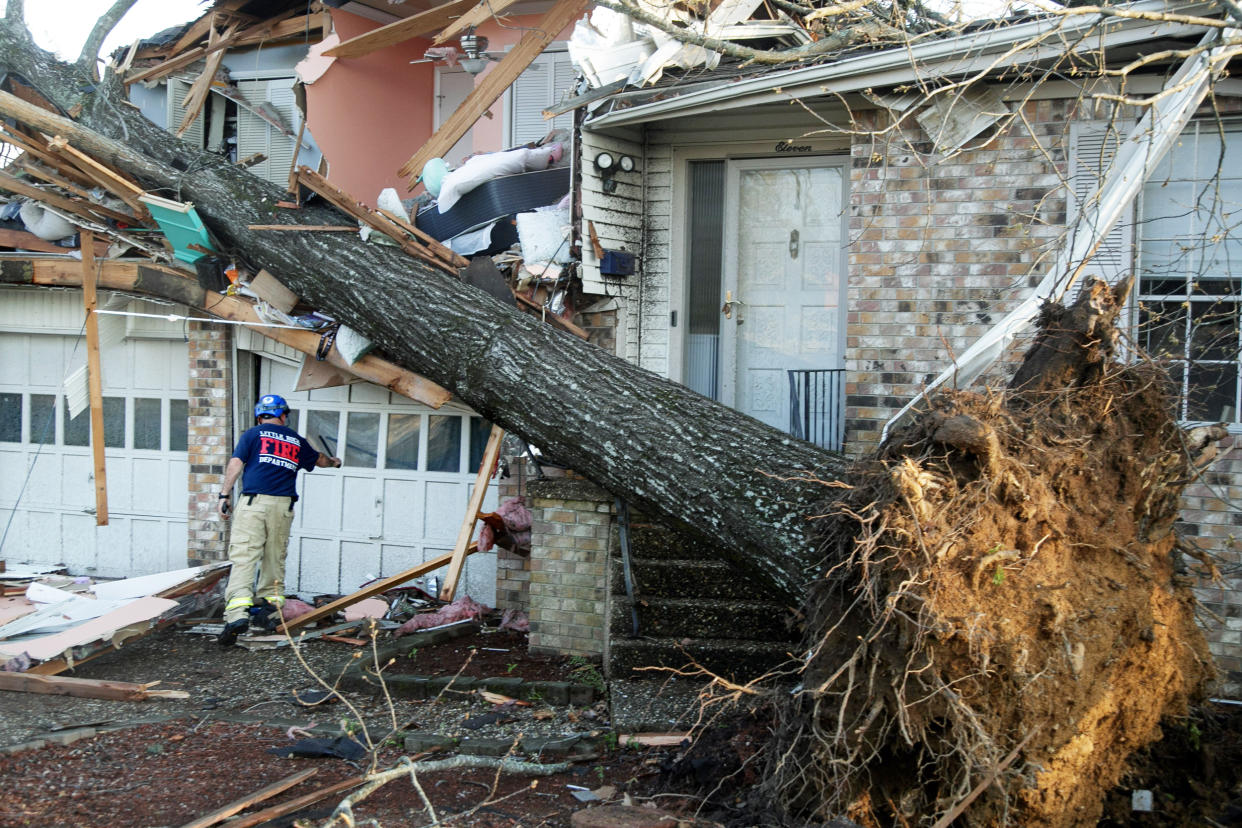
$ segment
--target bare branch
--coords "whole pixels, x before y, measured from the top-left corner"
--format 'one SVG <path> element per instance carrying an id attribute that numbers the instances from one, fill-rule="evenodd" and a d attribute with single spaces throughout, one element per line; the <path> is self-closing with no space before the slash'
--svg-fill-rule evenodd
<path id="1" fill-rule="evenodd" d="M 98 19 L 86 41 L 76 63 L 85 72 L 94 77 L 98 77 L 96 64 L 100 50 L 105 39 L 129 10 L 133 7 L 137 0 L 116 0 L 113 6 Z M 9 0 L 11 6 L 13 0 Z"/>

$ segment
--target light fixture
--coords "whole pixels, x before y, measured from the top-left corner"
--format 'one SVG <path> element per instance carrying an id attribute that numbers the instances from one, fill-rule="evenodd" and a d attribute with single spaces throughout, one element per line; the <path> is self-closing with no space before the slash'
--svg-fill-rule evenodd
<path id="1" fill-rule="evenodd" d="M 594 165 L 602 181 L 602 189 L 607 193 L 615 192 L 617 184 L 613 176 L 618 172 L 633 172 L 635 168 L 635 162 L 633 158 L 627 155 L 616 157 L 608 152 L 600 152 L 595 156 Z"/>
<path id="2" fill-rule="evenodd" d="M 485 69 L 489 59 L 486 53 L 488 45 L 488 39 L 475 34 L 472 26 L 460 38 L 460 44 L 464 57 L 458 61 L 464 70 L 472 75 L 477 75 Z"/>

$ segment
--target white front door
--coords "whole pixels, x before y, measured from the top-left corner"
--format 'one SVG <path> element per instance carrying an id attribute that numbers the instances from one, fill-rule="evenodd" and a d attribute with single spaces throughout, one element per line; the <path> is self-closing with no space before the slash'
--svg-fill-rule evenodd
<path id="1" fill-rule="evenodd" d="M 303 472 L 297 486 L 300 496 L 289 544 L 286 579 L 288 590 L 304 595 L 353 593 L 369 580 L 391 576 L 452 550 L 466 510 L 490 426 L 467 409 L 449 404 L 435 411 L 368 382 L 294 393 L 299 368 L 266 358 L 261 360 L 259 392 L 285 395 L 292 408 L 291 426 L 319 448 L 342 458 L 343 468 Z M 495 553 L 477 553 L 467 557 L 459 591 L 485 604 L 495 603 Z M 490 486 L 482 510 L 493 511 L 497 502 L 495 486 Z"/>
<path id="2" fill-rule="evenodd" d="M 436 98 L 436 128 L 439 129 L 453 114 L 474 88 L 474 76 L 459 68 L 452 69 L 446 68 L 437 72 L 438 91 Z M 464 134 L 444 156 L 444 160 L 452 167 L 460 166 L 464 159 L 473 153 L 473 129 Z"/>
<path id="3" fill-rule="evenodd" d="M 728 164 L 725 235 L 719 388 L 722 402 L 784 431 L 791 427 L 791 403 L 819 419 L 831 414 L 823 408 L 841 404 L 821 393 L 814 402 L 805 398 L 808 381 L 812 391 L 827 372 L 840 370 L 843 358 L 846 218 L 844 212 L 847 167 L 836 158 L 818 163 L 784 159 L 735 161 Z"/>

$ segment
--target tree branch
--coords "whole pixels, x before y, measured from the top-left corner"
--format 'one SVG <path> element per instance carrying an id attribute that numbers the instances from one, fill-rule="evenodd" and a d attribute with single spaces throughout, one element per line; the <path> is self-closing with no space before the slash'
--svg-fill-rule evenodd
<path id="1" fill-rule="evenodd" d="M 113 6 L 98 19 L 86 41 L 79 57 L 76 62 L 77 66 L 92 77 L 98 79 L 98 73 L 96 64 L 103 42 L 123 17 L 133 6 L 137 0 L 116 0 Z M 14 0 L 9 0 L 11 6 Z M 22 3 L 18 2 L 19 9 Z"/>
<path id="2" fill-rule="evenodd" d="M 843 48 L 864 39 L 878 40 L 904 36 L 899 30 L 878 21 L 861 22 L 851 27 L 842 29 L 825 38 L 807 45 L 785 50 L 758 50 L 729 41 L 702 35 L 674 26 L 666 20 L 627 3 L 610 0 L 597 0 L 595 4 L 627 16 L 636 21 L 658 28 L 680 42 L 701 47 L 720 54 L 755 63 L 766 64 L 778 64 L 800 61 Z"/>

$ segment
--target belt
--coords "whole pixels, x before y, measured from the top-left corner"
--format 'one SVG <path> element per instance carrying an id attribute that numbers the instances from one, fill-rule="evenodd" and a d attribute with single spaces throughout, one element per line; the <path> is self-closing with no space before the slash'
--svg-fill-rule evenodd
<path id="1" fill-rule="evenodd" d="M 256 497 L 261 495 L 265 496 L 280 497 L 289 497 L 291 502 L 290 505 L 296 504 L 299 499 L 298 495 L 267 495 L 266 493 L 244 492 L 243 491 L 242 496 L 247 498 L 247 505 L 251 505 Z"/>

